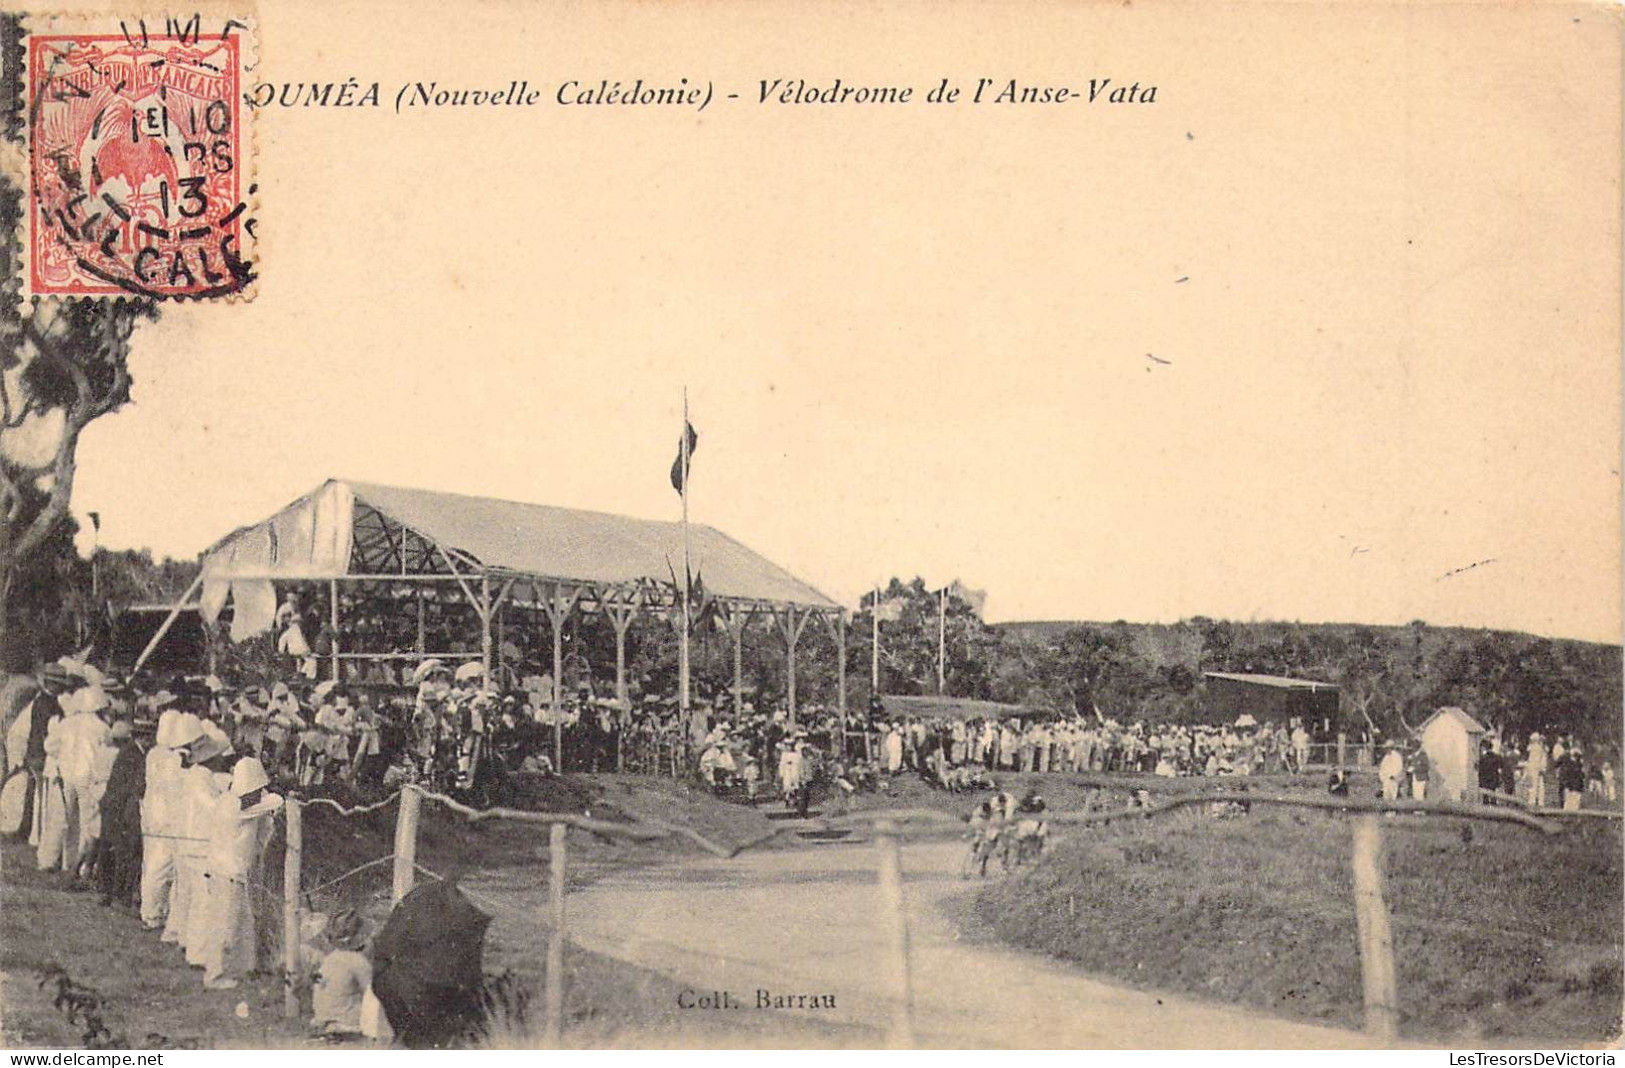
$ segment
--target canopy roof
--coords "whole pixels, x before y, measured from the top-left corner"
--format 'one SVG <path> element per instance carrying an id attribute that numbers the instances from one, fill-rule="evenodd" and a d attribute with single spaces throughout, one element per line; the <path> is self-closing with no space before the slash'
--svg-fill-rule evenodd
<path id="1" fill-rule="evenodd" d="M 670 583 L 683 567 L 683 525 L 587 511 L 351 481 L 331 480 L 271 517 L 226 536 L 202 554 L 203 575 L 214 586 L 235 579 L 321 580 L 359 574 L 411 575 L 451 571 L 495 571 L 559 581 L 611 585 Z M 813 587 L 713 527 L 690 524 L 690 553 L 694 570 L 709 596 L 829 609 L 839 606 Z"/>
<path id="2" fill-rule="evenodd" d="M 1247 673 L 1213 672 L 1203 672 L 1206 678 L 1284 689 L 1307 690 L 1313 692 L 1339 690 L 1338 684 L 1280 676 Z"/>

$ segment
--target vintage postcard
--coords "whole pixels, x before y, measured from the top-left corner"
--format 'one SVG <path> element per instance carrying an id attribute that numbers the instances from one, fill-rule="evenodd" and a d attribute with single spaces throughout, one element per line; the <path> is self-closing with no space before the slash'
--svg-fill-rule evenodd
<path id="1" fill-rule="evenodd" d="M 319 1050 L 870 1049 L 1231 1050 L 1569 1051 L 1568 1064 L 1614 1064 L 1625 997 L 1621 510 L 1621 13 L 1617 3 L 1130 0 L 396 3 L 222 0 L 195 7 L 0 0 L 0 1043 L 18 1063 L 89 1064 L 84 1051 Z"/>

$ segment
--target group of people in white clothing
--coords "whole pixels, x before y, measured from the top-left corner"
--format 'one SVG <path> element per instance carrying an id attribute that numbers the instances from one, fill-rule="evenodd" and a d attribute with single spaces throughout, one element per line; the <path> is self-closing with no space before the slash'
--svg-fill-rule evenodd
<path id="1" fill-rule="evenodd" d="M 266 790 L 271 780 L 257 756 L 235 757 L 230 741 L 219 727 L 190 713 L 170 708 L 160 711 L 155 742 L 146 759 L 146 786 L 141 809 L 144 847 L 140 897 L 142 922 L 148 930 L 161 930 L 161 940 L 178 945 L 188 964 L 203 968 L 206 988 L 230 989 L 255 968 L 257 948 L 252 895 L 262 853 L 272 831 L 272 815 L 282 806 L 282 797 Z"/>
<path id="2" fill-rule="evenodd" d="M 158 720 L 138 725 L 124 697 L 123 687 L 89 663 L 66 656 L 40 672 L 37 691 L 9 725 L 6 735 L 7 788 L 0 800 L 9 827 L 28 832 L 40 871 L 64 871 L 72 887 L 83 887 L 93 870 L 103 889 L 102 905 L 138 903 L 143 925 L 182 949 L 188 963 L 203 969 L 206 987 L 229 990 L 256 967 L 257 940 L 251 892 L 282 798 L 268 790 L 270 779 L 258 756 L 239 756 L 225 730 L 208 718 L 183 710 L 167 692 L 152 701 Z"/>

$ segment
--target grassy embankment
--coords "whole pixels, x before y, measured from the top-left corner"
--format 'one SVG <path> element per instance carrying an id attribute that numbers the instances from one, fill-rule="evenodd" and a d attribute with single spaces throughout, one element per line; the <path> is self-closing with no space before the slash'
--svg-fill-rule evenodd
<path id="1" fill-rule="evenodd" d="M 1074 832 L 1038 864 L 981 892 L 976 919 L 1010 943 L 1056 956 L 1135 985 L 1206 996 L 1276 1013 L 1354 1027 L 1362 1022 L 1362 992 L 1352 891 L 1350 821 L 1338 815 L 1258 806 L 1250 815 L 1221 819 L 1202 809 Z M 1551 838 L 1516 826 L 1445 818 L 1404 816 L 1383 818 L 1403 1037 L 1421 1040 L 1558 1044 L 1603 1042 L 1620 1035 L 1621 1009 L 1622 849 L 1618 822 L 1584 821 Z"/>
<path id="2" fill-rule="evenodd" d="M 282 1019 L 282 985 L 273 968 L 280 959 L 280 878 L 283 844 L 279 832 L 267 851 L 261 895 L 265 973 L 231 992 L 204 991 L 199 974 L 124 909 L 99 907 L 96 893 L 68 890 L 62 877 L 34 871 L 32 850 L 8 840 L 0 853 L 0 1045 L 9 1048 L 74 1048 L 84 1045 L 82 1030 L 52 1005 L 55 985 L 39 986 L 42 973 L 56 968 L 97 996 L 108 1029 L 137 1048 L 165 1045 L 228 1048 L 324 1046 L 308 1035 L 302 1021 Z M 682 1014 L 675 1004 L 680 985 L 656 974 L 571 947 L 566 957 L 566 1044 L 587 1046 L 692 1044 L 753 1046 L 798 1040 L 783 1029 L 804 1026 L 766 1014 Z M 770 824 L 750 809 L 721 804 L 671 781 L 602 776 L 552 780 L 523 797 L 503 799 L 537 810 L 587 812 L 612 821 L 645 810 L 730 846 L 762 832 Z M 492 868 L 535 869 L 538 882 L 546 878 L 546 828 L 494 821 L 470 825 L 432 804 L 424 806 L 418 860 L 432 872 L 450 874 Z M 395 806 L 365 816 L 343 819 L 324 806 L 306 809 L 304 887 L 317 887 L 358 865 L 391 853 Z M 692 844 L 679 840 L 627 845 L 572 831 L 569 839 L 571 888 L 587 884 L 602 873 L 694 852 Z M 377 921 L 388 912 L 389 865 L 383 864 L 313 896 L 315 908 L 357 907 Z M 540 1006 L 541 953 L 548 931 L 538 916 L 531 946 L 486 945 L 487 971 L 521 960 L 533 1007 Z M 840 1038 L 821 1029 L 801 1042 L 838 1045 Z"/>

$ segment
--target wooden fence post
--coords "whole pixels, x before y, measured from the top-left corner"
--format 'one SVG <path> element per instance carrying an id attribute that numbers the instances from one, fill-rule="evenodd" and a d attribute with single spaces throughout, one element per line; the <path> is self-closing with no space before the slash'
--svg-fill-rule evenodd
<path id="1" fill-rule="evenodd" d="M 878 878 L 880 893 L 880 921 L 885 930 L 889 953 L 890 988 L 886 995 L 892 1009 L 887 1039 L 889 1048 L 912 1048 L 914 1044 L 912 987 L 907 919 L 904 909 L 900 855 L 896 826 L 890 821 L 875 822 Z"/>
<path id="2" fill-rule="evenodd" d="M 1364 992 L 1365 1028 L 1372 1037 L 1388 1046 L 1398 1039 L 1397 979 L 1389 918 L 1384 893 L 1385 850 L 1380 815 L 1365 812 L 1355 818 L 1353 832 L 1353 878 Z"/>
<path id="3" fill-rule="evenodd" d="M 1346 766 L 1347 744 L 1347 737 L 1346 733 L 1340 731 L 1337 736 L 1336 765 L 1339 769 Z"/>
<path id="4" fill-rule="evenodd" d="M 392 903 L 397 904 L 412 889 L 415 882 L 415 860 L 422 795 L 415 786 L 405 785 L 400 792 L 394 847 L 394 856 L 392 876 Z M 376 996 L 369 987 L 363 998 L 361 1017 L 362 1032 L 366 1037 L 386 1043 L 394 1034 Z"/>
<path id="5" fill-rule="evenodd" d="M 550 868 L 549 901 L 550 919 L 550 934 L 545 979 L 545 1020 L 544 1043 L 548 1048 L 560 1048 L 562 1041 L 564 1002 L 564 959 L 566 935 L 565 892 L 567 824 L 556 822 L 551 825 L 549 846 Z"/>
<path id="6" fill-rule="evenodd" d="M 302 807 L 298 800 L 290 798 L 284 808 L 286 838 L 283 879 L 283 939 L 284 993 L 283 1016 L 289 1020 L 299 1016 L 299 1002 L 297 983 L 300 972 L 301 939 L 300 900 L 302 872 Z"/>
<path id="7" fill-rule="evenodd" d="M 415 882 L 415 861 L 418 833 L 418 825 L 422 796 L 416 787 L 408 785 L 401 789 L 395 837 L 392 889 L 392 902 L 397 903 L 412 889 Z"/>

